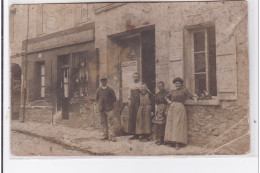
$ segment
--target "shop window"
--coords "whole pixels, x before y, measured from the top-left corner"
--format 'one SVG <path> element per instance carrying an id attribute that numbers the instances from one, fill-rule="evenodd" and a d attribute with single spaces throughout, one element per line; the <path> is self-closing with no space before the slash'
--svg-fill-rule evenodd
<path id="1" fill-rule="evenodd" d="M 39 99 L 43 99 L 45 96 L 45 62 L 36 62 L 36 84 L 35 82 L 36 90 L 36 98 Z"/>
<path id="2" fill-rule="evenodd" d="M 64 68 L 63 71 L 63 82 L 64 94 L 64 98 L 68 98 L 69 96 L 69 69 L 68 68 Z"/>
<path id="3" fill-rule="evenodd" d="M 81 97 L 88 96 L 88 83 L 89 77 L 87 56 L 87 52 L 85 50 L 84 52 L 80 52 L 76 53 L 73 54 L 73 70 L 74 90 L 73 88 L 74 97 Z"/>
<path id="4" fill-rule="evenodd" d="M 203 29 L 195 30 L 192 33 L 192 41 L 193 45 L 192 48 L 193 72 L 193 79 L 196 94 L 200 95 L 204 93 L 208 93 L 212 96 L 216 96 L 217 94 L 216 77 L 216 55 L 215 34 L 215 27 L 208 27 Z"/>

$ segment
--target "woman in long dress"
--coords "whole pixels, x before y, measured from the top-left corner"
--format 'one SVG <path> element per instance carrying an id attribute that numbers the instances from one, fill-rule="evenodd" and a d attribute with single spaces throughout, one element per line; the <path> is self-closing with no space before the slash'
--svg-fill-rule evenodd
<path id="1" fill-rule="evenodd" d="M 187 98 L 191 98 L 193 97 L 191 93 L 187 89 L 183 87 L 183 81 L 182 79 L 178 77 L 173 80 L 174 85 L 175 84 L 176 88 L 175 90 L 171 90 L 165 97 L 169 105 L 167 116 L 165 132 L 165 136 L 164 138 L 165 142 L 172 143 L 170 144 L 175 144 L 176 149 L 179 150 L 180 148 L 180 144 L 182 144 L 186 145 L 187 143 L 187 118 L 186 111 L 184 105 L 184 103 Z"/>
<path id="2" fill-rule="evenodd" d="M 135 132 L 139 137 L 140 141 L 144 142 L 149 141 L 149 138 L 151 134 L 151 117 L 153 113 L 153 97 L 154 97 L 152 93 L 150 91 L 145 84 L 142 84 L 141 89 L 140 99 L 140 103 L 137 115 L 136 124 L 136 132 Z"/>

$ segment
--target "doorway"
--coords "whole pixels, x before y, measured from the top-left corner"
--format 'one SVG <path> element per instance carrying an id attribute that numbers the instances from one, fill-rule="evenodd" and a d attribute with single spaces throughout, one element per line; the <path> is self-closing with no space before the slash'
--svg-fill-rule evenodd
<path id="1" fill-rule="evenodd" d="M 112 35 L 110 36 L 108 53 L 109 57 L 118 57 L 115 63 L 109 66 L 112 70 L 117 66 L 119 74 L 118 77 L 120 79 L 119 86 L 120 107 L 121 125 L 124 132 L 130 134 L 133 132 L 134 124 L 134 115 L 129 112 L 130 93 L 130 89 L 137 87 L 132 77 L 134 73 L 138 72 L 140 76 L 140 82 L 146 83 L 148 88 L 151 92 L 155 93 L 156 82 L 155 67 L 155 29 L 154 24 L 150 26 L 146 27 Z"/>
<path id="2" fill-rule="evenodd" d="M 141 33 L 141 38 L 142 56 L 142 82 L 146 83 L 149 90 L 150 88 L 151 92 L 155 93 L 156 88 L 155 69 L 155 31 L 153 30 L 149 30 Z"/>
<path id="3" fill-rule="evenodd" d="M 127 102 L 127 96 L 129 92 L 129 88 L 135 84 L 132 78 L 132 74 L 137 71 L 140 75 L 140 81 L 147 84 L 147 86 L 154 94 L 156 89 L 155 60 L 155 32 L 154 28 L 149 28 L 149 29 L 138 32 L 124 36 L 118 37 L 119 52 L 120 66 L 120 73 L 121 83 L 120 85 L 122 89 L 121 94 L 120 92 L 121 98 L 120 96 L 122 102 Z"/>
<path id="4" fill-rule="evenodd" d="M 57 57 L 57 111 L 61 111 L 62 115 L 62 119 L 69 119 L 69 77 L 70 79 L 69 72 L 70 58 L 69 54 L 67 55 L 62 55 Z"/>

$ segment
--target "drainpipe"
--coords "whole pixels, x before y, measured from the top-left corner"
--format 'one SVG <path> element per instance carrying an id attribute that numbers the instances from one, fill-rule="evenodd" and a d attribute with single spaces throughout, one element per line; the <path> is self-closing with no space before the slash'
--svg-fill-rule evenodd
<path id="1" fill-rule="evenodd" d="M 24 123 L 25 121 L 25 109 L 27 94 L 27 67 L 28 62 L 27 59 L 28 43 L 29 27 L 29 3 L 27 6 L 27 31 L 26 35 L 25 50 L 25 71 L 24 75 L 23 88 L 23 107 L 22 118 L 21 122 Z"/>
<path id="2" fill-rule="evenodd" d="M 51 124 L 54 125 L 54 119 L 53 121 L 54 117 L 54 109 L 53 106 L 54 108 L 53 104 L 54 106 L 53 101 L 53 91 L 52 87 L 53 83 L 52 78 L 52 58 L 51 60 L 51 97 L 52 109 L 51 113 L 52 111 L 51 118 Z"/>

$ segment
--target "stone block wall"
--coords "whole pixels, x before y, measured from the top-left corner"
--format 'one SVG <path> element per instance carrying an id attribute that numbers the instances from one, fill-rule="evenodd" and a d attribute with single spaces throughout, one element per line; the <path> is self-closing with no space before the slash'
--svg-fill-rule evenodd
<path id="1" fill-rule="evenodd" d="M 81 101 L 77 100 L 79 101 L 74 101 L 71 111 L 69 115 L 69 123 L 70 127 L 77 128 L 88 128 L 101 129 L 101 123 L 100 112 L 95 102 L 90 100 L 85 100 Z M 119 102 L 114 103 L 114 117 L 112 122 L 113 124 L 112 126 L 115 134 L 120 135 L 121 133 L 120 112 L 119 114 L 120 109 Z"/>
<path id="2" fill-rule="evenodd" d="M 188 144 L 204 147 L 203 146 L 215 148 L 220 147 L 220 146 L 249 132 L 248 116 L 248 112 L 246 109 L 242 109 L 238 107 L 234 107 L 230 109 L 221 108 L 221 105 L 217 106 L 199 106 L 197 105 L 191 106 L 186 106 L 188 120 Z"/>
<path id="3" fill-rule="evenodd" d="M 25 111 L 25 122 L 28 121 L 40 123 L 51 124 L 52 122 L 52 107 L 40 106 L 26 106 Z M 19 114 L 19 118 L 21 121 L 22 111 L 23 113 L 23 108 L 20 108 Z"/>
<path id="4" fill-rule="evenodd" d="M 52 122 L 52 111 L 53 107 L 49 104 L 51 103 L 43 100 L 37 100 L 26 104 L 25 109 L 25 121 L 28 121 L 42 123 L 51 124 Z M 21 105 L 19 112 L 19 118 L 21 121 L 23 114 L 23 108 Z"/>
<path id="5" fill-rule="evenodd" d="M 88 127 L 97 128 L 101 128 L 100 118 L 98 110 L 97 110 L 94 102 L 92 101 L 81 100 L 83 101 L 76 100 L 78 101 L 72 100 L 70 106 L 71 107 L 69 115 L 69 126 L 75 128 L 81 128 Z"/>

